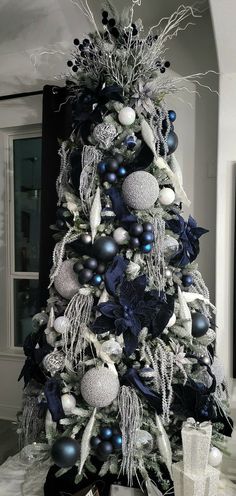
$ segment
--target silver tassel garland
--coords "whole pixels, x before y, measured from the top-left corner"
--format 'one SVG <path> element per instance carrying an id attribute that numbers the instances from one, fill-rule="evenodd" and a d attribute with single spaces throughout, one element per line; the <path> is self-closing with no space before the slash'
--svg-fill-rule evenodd
<path id="1" fill-rule="evenodd" d="M 74 241 L 79 237 L 78 233 L 73 232 L 74 228 L 75 227 L 70 227 L 70 228 L 67 232 L 64 237 L 60 242 L 56 243 L 53 253 L 53 265 L 50 274 L 50 283 L 48 287 L 49 288 L 53 285 L 55 277 L 58 275 L 62 264 L 65 253 L 65 250 L 66 244 Z"/>
<path id="2" fill-rule="evenodd" d="M 58 201 L 57 205 L 59 206 L 62 203 L 65 191 L 68 187 L 69 177 L 70 166 L 68 158 L 70 151 L 69 149 L 66 149 L 67 143 L 63 142 L 58 152 L 61 159 L 60 170 L 60 172 L 56 182 L 56 189 L 58 197 Z"/>
<path id="3" fill-rule="evenodd" d="M 88 218 L 92 204 L 96 190 L 97 172 L 96 166 L 101 159 L 103 155 L 93 146 L 86 145 L 83 147 L 82 158 L 82 171 L 80 177 L 80 185 L 79 190 L 82 210 Z"/>
<path id="4" fill-rule="evenodd" d="M 141 402 L 133 388 L 125 386 L 121 386 L 118 403 L 119 405 L 119 411 L 121 420 L 120 424 L 122 435 L 122 455 L 121 472 L 127 475 L 128 485 L 132 487 L 133 477 L 136 471 L 135 462 L 136 440 L 137 432 L 140 428 L 142 423 L 142 406 Z"/>
<path id="5" fill-rule="evenodd" d="M 152 252 L 148 255 L 147 259 L 147 263 L 149 278 L 150 283 L 160 292 L 164 290 L 165 284 L 165 270 L 164 249 L 165 227 L 165 223 L 162 218 L 158 216 L 154 220 L 153 225 L 154 223 L 154 244 Z"/>

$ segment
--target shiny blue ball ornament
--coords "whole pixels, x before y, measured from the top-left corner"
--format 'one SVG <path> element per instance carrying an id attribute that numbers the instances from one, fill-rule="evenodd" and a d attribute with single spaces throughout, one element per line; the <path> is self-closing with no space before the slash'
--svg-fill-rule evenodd
<path id="1" fill-rule="evenodd" d="M 143 253 L 147 253 L 146 254 L 151 252 L 152 248 L 152 244 L 148 243 L 149 244 L 146 244 L 142 246 L 141 245 L 141 250 Z"/>
<path id="2" fill-rule="evenodd" d="M 101 442 L 101 438 L 98 436 L 92 436 L 90 442 L 90 444 L 92 448 L 96 449 L 97 447 Z"/>
<path id="3" fill-rule="evenodd" d="M 112 436 L 113 433 L 111 428 L 106 426 L 105 426 L 100 429 L 100 435 L 103 440 L 109 440 Z"/>
<path id="4" fill-rule="evenodd" d="M 143 225 L 143 229 L 144 231 L 153 232 L 154 228 L 153 224 L 149 222 L 144 222 Z"/>
<path id="5" fill-rule="evenodd" d="M 122 447 L 122 436 L 119 434 L 117 434 L 112 437 L 112 443 L 115 450 L 120 450 Z"/>
<path id="6" fill-rule="evenodd" d="M 102 276 L 100 274 L 97 274 L 93 275 L 93 276 L 91 280 L 91 284 L 95 286 L 99 286 L 101 284 L 102 280 Z"/>
<path id="7" fill-rule="evenodd" d="M 107 183 L 112 184 L 116 182 L 117 176 L 116 178 L 116 173 L 112 172 L 107 172 L 104 176 L 103 182 L 109 182 Z"/>
<path id="8" fill-rule="evenodd" d="M 169 110 L 168 113 L 169 119 L 172 123 L 173 122 L 176 120 L 176 112 L 173 110 Z"/>
<path id="9" fill-rule="evenodd" d="M 118 168 L 117 175 L 117 176 L 121 177 L 125 177 L 125 176 L 127 173 L 127 171 L 125 167 L 121 166 Z"/>
<path id="10" fill-rule="evenodd" d="M 111 442 L 109 441 L 102 441 L 98 446 L 96 450 L 96 454 L 99 460 L 104 461 L 106 461 L 108 458 L 113 452 L 113 446 Z"/>
<path id="11" fill-rule="evenodd" d="M 182 282 L 183 286 L 188 287 L 192 285 L 193 283 L 193 278 L 191 274 L 185 274 L 187 275 L 183 275 L 182 278 Z"/>
<path id="12" fill-rule="evenodd" d="M 143 234 L 141 236 L 141 242 L 144 244 L 150 243 L 154 241 L 154 236 L 153 232 L 150 232 L 146 231 L 148 232 L 143 232 Z"/>
<path id="13" fill-rule="evenodd" d="M 108 236 L 102 236 L 98 238 L 97 238 L 94 243 L 93 248 L 94 257 L 101 261 L 108 262 L 112 260 L 118 252 L 118 246 L 117 244 L 112 237 Z"/>
<path id="14" fill-rule="evenodd" d="M 102 161 L 100 162 L 99 162 L 97 166 L 97 171 L 98 169 L 99 174 L 104 174 L 106 171 L 106 162 Z"/>
<path id="15" fill-rule="evenodd" d="M 173 131 L 170 131 L 167 137 L 167 143 L 168 151 L 167 155 L 172 155 L 170 154 L 174 153 L 178 146 L 178 138 L 177 134 Z"/>
<path id="16" fill-rule="evenodd" d="M 79 444 L 76 440 L 69 437 L 61 437 L 56 440 L 52 447 L 51 452 L 51 456 L 54 462 L 58 467 L 62 468 L 66 468 L 73 467 L 78 459 L 80 454 L 80 448 Z"/>

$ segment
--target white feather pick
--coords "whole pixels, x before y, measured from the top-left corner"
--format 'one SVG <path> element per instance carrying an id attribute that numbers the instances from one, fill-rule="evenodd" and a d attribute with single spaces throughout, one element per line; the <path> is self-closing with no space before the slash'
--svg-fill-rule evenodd
<path id="1" fill-rule="evenodd" d="M 84 430 L 81 442 L 81 453 L 79 471 L 78 473 L 81 474 L 85 463 L 90 451 L 90 441 L 94 424 L 97 409 L 95 407 L 93 411 L 93 412 Z"/>
<path id="2" fill-rule="evenodd" d="M 146 120 L 142 118 L 141 125 L 141 131 L 143 139 L 152 152 L 154 156 L 154 161 L 158 168 L 165 170 L 175 189 L 176 193 L 181 201 L 186 205 L 189 206 L 190 202 L 185 192 L 182 187 L 181 183 L 180 183 L 178 175 L 173 172 L 166 161 L 162 157 L 158 157 L 156 149 L 156 140 L 153 132 L 150 126 Z"/>
<path id="3" fill-rule="evenodd" d="M 156 414 L 155 416 L 156 418 L 156 425 L 159 432 L 157 436 L 157 443 L 160 454 L 168 470 L 171 477 L 172 479 L 172 452 L 170 442 L 165 429 L 162 422 L 161 417 Z"/>
<path id="4" fill-rule="evenodd" d="M 183 321 L 183 325 L 189 337 L 192 335 L 192 319 L 190 310 L 186 301 L 179 286 L 178 287 L 178 298 L 180 307 L 179 310 L 179 315 L 181 320 Z"/>
<path id="5" fill-rule="evenodd" d="M 52 420 L 52 416 L 49 410 L 47 410 L 45 420 L 45 429 L 46 437 L 48 441 L 49 444 L 51 444 L 53 440 L 55 434 L 57 430 L 57 423 Z"/>
<path id="6" fill-rule="evenodd" d="M 169 158 L 169 164 L 172 171 L 178 178 L 180 186 L 182 187 L 183 185 L 183 177 L 181 168 L 174 154 L 171 154 Z"/>
<path id="7" fill-rule="evenodd" d="M 93 244 L 97 231 L 97 229 L 101 222 L 101 209 L 102 211 L 101 200 L 100 189 L 98 186 L 93 200 L 93 201 L 90 212 L 90 222 L 91 230 L 92 242 Z"/>
<path id="8" fill-rule="evenodd" d="M 215 306 L 210 302 L 208 298 L 206 298 L 202 295 L 198 293 L 186 292 L 182 292 L 182 293 L 184 297 L 186 302 L 189 303 L 196 301 L 194 300 L 199 300 L 203 301 L 206 305 L 208 305 L 214 310 L 216 310 Z"/>

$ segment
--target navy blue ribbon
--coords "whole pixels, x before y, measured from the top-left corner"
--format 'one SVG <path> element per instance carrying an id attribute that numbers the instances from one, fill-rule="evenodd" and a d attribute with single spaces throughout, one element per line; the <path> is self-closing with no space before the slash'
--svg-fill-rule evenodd
<path id="1" fill-rule="evenodd" d="M 55 378 L 51 378 L 46 381 L 44 392 L 47 399 L 48 408 L 52 416 L 52 421 L 57 422 L 61 419 L 65 417 L 64 411 L 62 406 L 60 386 L 58 382 Z"/>

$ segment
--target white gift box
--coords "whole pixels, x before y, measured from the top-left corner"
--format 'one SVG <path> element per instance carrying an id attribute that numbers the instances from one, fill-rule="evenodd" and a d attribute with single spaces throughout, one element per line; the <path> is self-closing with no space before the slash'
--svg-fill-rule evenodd
<path id="1" fill-rule="evenodd" d="M 205 474 L 200 475 L 185 473 L 183 465 L 183 462 L 179 462 L 172 465 L 174 485 L 175 496 L 217 496 L 218 492 L 218 488 L 219 478 L 220 472 L 216 469 L 208 465 Z"/>
<path id="2" fill-rule="evenodd" d="M 200 424 L 196 423 L 194 419 L 188 419 L 183 425 L 181 433 L 182 437 L 184 470 L 186 474 L 204 474 L 207 468 L 208 464 L 208 460 L 211 440 L 212 430 L 212 426 L 210 422 L 204 422 Z"/>
<path id="3" fill-rule="evenodd" d="M 128 487 L 117 485 L 111 485 L 110 490 L 110 496 L 142 496 L 145 494 L 139 489 Z"/>

